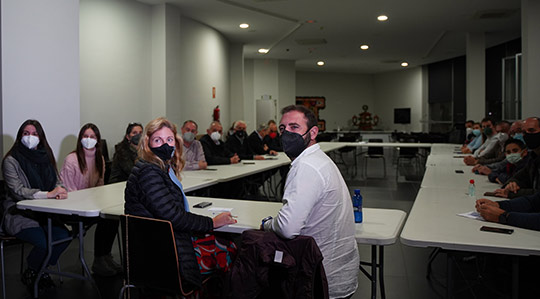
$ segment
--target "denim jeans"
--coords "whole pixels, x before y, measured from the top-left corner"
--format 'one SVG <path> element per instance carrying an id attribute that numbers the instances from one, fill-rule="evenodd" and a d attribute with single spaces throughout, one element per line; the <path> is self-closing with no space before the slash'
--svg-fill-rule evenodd
<path id="1" fill-rule="evenodd" d="M 24 229 L 14 236 L 19 239 L 34 245 L 34 247 L 30 252 L 27 258 L 28 267 L 35 270 L 39 270 L 47 254 L 47 226 L 37 227 Z M 52 253 L 48 265 L 56 265 L 58 259 L 63 251 L 69 246 L 70 242 L 66 242 L 52 246 Z M 66 228 L 57 226 L 52 226 L 52 240 L 57 240 L 66 238 L 69 236 L 69 232 Z"/>

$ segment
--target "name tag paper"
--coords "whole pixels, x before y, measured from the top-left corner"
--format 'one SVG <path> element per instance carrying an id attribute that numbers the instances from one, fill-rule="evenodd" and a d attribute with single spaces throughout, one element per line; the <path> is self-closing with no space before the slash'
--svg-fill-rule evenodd
<path id="1" fill-rule="evenodd" d="M 283 252 L 278 250 L 276 250 L 275 253 L 274 262 L 278 263 L 282 263 L 283 256 Z"/>

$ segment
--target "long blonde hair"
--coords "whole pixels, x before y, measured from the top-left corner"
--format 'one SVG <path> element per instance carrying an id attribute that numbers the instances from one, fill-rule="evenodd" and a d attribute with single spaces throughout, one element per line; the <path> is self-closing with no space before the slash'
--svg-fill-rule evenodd
<path id="1" fill-rule="evenodd" d="M 183 141 L 181 137 L 177 132 L 177 126 L 162 116 L 151 121 L 146 125 L 144 133 L 138 146 L 138 158 L 157 165 L 163 170 L 167 172 L 170 165 L 173 169 L 177 177 L 180 178 L 180 173 L 184 166 L 184 161 L 182 157 L 183 151 Z M 149 145 L 150 137 L 157 131 L 164 127 L 169 128 L 173 133 L 175 137 L 175 149 L 173 157 L 166 163 L 154 154 L 151 150 Z"/>

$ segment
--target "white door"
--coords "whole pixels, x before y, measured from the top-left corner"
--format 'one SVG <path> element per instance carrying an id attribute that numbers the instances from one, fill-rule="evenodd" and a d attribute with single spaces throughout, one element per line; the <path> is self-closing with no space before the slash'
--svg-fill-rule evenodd
<path id="1" fill-rule="evenodd" d="M 261 99 L 256 99 L 256 122 L 255 127 L 262 123 L 266 123 L 270 120 L 274 120 L 279 123 L 277 112 L 277 99 L 267 99 L 269 100 Z"/>

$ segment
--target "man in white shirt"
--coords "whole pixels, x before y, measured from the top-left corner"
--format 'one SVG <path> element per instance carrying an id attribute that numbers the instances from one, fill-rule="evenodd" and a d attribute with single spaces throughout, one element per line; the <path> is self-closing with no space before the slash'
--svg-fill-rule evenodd
<path id="1" fill-rule="evenodd" d="M 275 219 L 268 219 L 262 224 L 264 231 L 273 231 L 281 237 L 291 239 L 299 235 L 306 235 L 314 238 L 323 256 L 323 265 L 327 276 L 330 298 L 350 298 L 357 289 L 357 276 L 359 268 L 359 256 L 355 239 L 355 226 L 351 199 L 346 185 L 339 170 L 333 162 L 320 148 L 316 141 L 318 130 L 316 117 L 310 110 L 303 106 L 290 105 L 282 110 L 282 118 L 279 127 L 284 151 L 293 161 L 286 181 L 283 199 L 283 206 Z"/>
<path id="2" fill-rule="evenodd" d="M 502 153 L 504 147 L 504 143 L 508 138 L 508 134 L 509 124 L 506 122 L 504 125 L 500 124 L 497 125 L 498 130 L 496 130 L 496 127 L 491 119 L 485 118 L 481 121 L 483 133 L 487 138 L 481 146 L 474 152 L 473 156 L 466 156 L 464 159 L 464 163 L 467 165 L 475 165 L 479 163 L 479 159 L 487 160 L 487 159 L 491 160 L 500 155 L 503 160 Z"/>
<path id="3" fill-rule="evenodd" d="M 200 142 L 196 140 L 196 136 L 198 132 L 198 126 L 195 122 L 191 120 L 186 120 L 181 129 L 182 136 L 183 142 L 183 151 L 185 163 L 184 170 L 192 170 L 207 169 L 207 163 L 205 159 L 203 148 Z"/>

